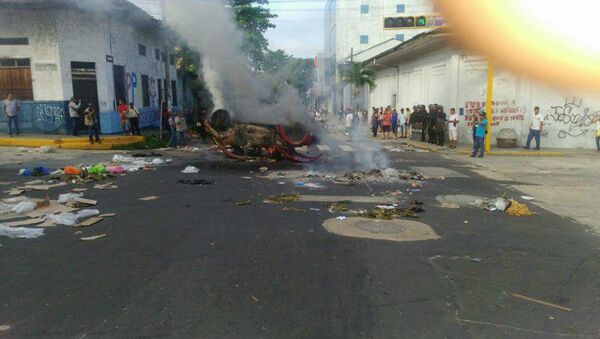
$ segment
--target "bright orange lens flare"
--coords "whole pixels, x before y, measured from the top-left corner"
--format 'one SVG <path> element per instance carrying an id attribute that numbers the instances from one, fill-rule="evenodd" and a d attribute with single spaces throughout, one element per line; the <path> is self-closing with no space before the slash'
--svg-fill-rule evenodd
<path id="1" fill-rule="evenodd" d="M 472 53 L 485 55 L 493 62 L 511 69 L 516 73 L 541 80 L 548 83 L 569 89 L 600 89 L 600 44 L 596 43 L 600 27 L 596 22 L 585 19 L 600 11 L 600 1 L 580 0 L 561 1 L 547 0 L 438 0 L 437 5 L 446 17 L 450 26 L 457 32 L 457 42 Z M 586 22 L 579 25 L 574 24 L 577 18 Z M 588 13 L 582 14 L 582 8 Z"/>

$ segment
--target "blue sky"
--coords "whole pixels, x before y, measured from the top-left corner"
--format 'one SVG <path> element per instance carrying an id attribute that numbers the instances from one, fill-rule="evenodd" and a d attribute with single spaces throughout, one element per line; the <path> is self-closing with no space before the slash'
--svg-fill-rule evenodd
<path id="1" fill-rule="evenodd" d="M 273 12 L 279 16 L 274 22 L 277 27 L 269 31 L 266 35 L 270 43 L 270 49 L 284 49 L 286 53 L 291 54 L 297 57 L 315 57 L 317 52 L 322 52 L 324 47 L 324 9 L 326 0 L 269 0 L 269 7 Z"/>

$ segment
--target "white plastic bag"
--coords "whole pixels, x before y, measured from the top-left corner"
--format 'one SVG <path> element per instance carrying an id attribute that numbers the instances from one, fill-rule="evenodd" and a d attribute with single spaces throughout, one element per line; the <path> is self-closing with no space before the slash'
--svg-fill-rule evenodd
<path id="1" fill-rule="evenodd" d="M 127 157 L 119 154 L 115 154 L 112 159 L 113 162 L 122 163 L 129 163 L 134 162 L 134 158 L 130 157 Z"/>
<path id="2" fill-rule="evenodd" d="M 95 210 L 85 209 L 87 210 L 82 210 L 75 214 L 73 213 L 64 212 L 57 215 L 49 215 L 46 219 L 51 221 L 56 224 L 61 225 L 72 226 L 76 225 L 79 220 L 83 219 L 100 214 L 99 210 Z"/>
<path id="3" fill-rule="evenodd" d="M 33 202 L 29 201 L 23 201 L 15 205 L 12 209 L 12 211 L 18 214 L 25 214 L 30 212 L 34 210 L 37 206 L 37 204 Z"/>
<path id="4" fill-rule="evenodd" d="M 0 236 L 6 236 L 10 238 L 17 238 L 30 239 L 37 238 L 44 235 L 44 228 L 25 228 L 21 227 L 19 228 L 15 228 L 9 227 L 3 224 L 0 224 Z"/>
<path id="5" fill-rule="evenodd" d="M 63 204 L 67 203 L 76 199 L 79 198 L 83 197 L 83 193 L 68 193 L 64 194 L 60 194 L 58 198 L 58 203 Z"/>
<path id="6" fill-rule="evenodd" d="M 165 164 L 165 161 L 159 158 L 156 158 L 152 160 L 152 164 L 156 165 L 160 165 Z"/>
<path id="7" fill-rule="evenodd" d="M 506 199 L 502 198 L 497 198 L 494 202 L 494 206 L 497 210 L 501 211 L 505 211 L 506 210 L 508 206 L 508 202 Z"/>
<path id="8" fill-rule="evenodd" d="M 194 174 L 199 173 L 199 169 L 193 166 L 188 166 L 180 173 L 187 174 Z"/>

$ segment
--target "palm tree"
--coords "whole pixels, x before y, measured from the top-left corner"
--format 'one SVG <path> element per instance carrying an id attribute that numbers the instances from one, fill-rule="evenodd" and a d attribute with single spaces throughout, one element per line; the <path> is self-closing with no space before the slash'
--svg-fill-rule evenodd
<path id="1" fill-rule="evenodd" d="M 376 88 L 375 78 L 376 72 L 370 69 L 364 68 L 362 64 L 360 63 L 353 62 L 350 67 L 341 73 L 342 81 L 347 84 L 351 85 L 353 89 L 352 95 L 353 99 L 352 105 L 354 106 L 354 104 L 356 97 L 360 92 L 360 90 L 364 85 L 368 84 L 371 91 Z"/>

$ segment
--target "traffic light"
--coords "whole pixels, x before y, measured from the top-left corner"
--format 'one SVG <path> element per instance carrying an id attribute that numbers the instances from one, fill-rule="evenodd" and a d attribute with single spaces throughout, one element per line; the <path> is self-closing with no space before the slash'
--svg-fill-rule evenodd
<path id="1" fill-rule="evenodd" d="M 413 28 L 414 26 L 414 17 L 389 17 L 384 19 L 384 28 Z"/>
<path id="2" fill-rule="evenodd" d="M 427 25 L 427 18 L 424 16 L 418 16 L 416 20 L 416 27 L 426 27 Z"/>
<path id="3" fill-rule="evenodd" d="M 438 28 L 443 27 L 447 27 L 447 23 L 443 17 L 437 16 L 403 16 L 401 17 L 388 17 L 384 18 L 384 29 L 406 29 L 415 28 L 422 29 L 430 27 L 434 27 Z"/>

